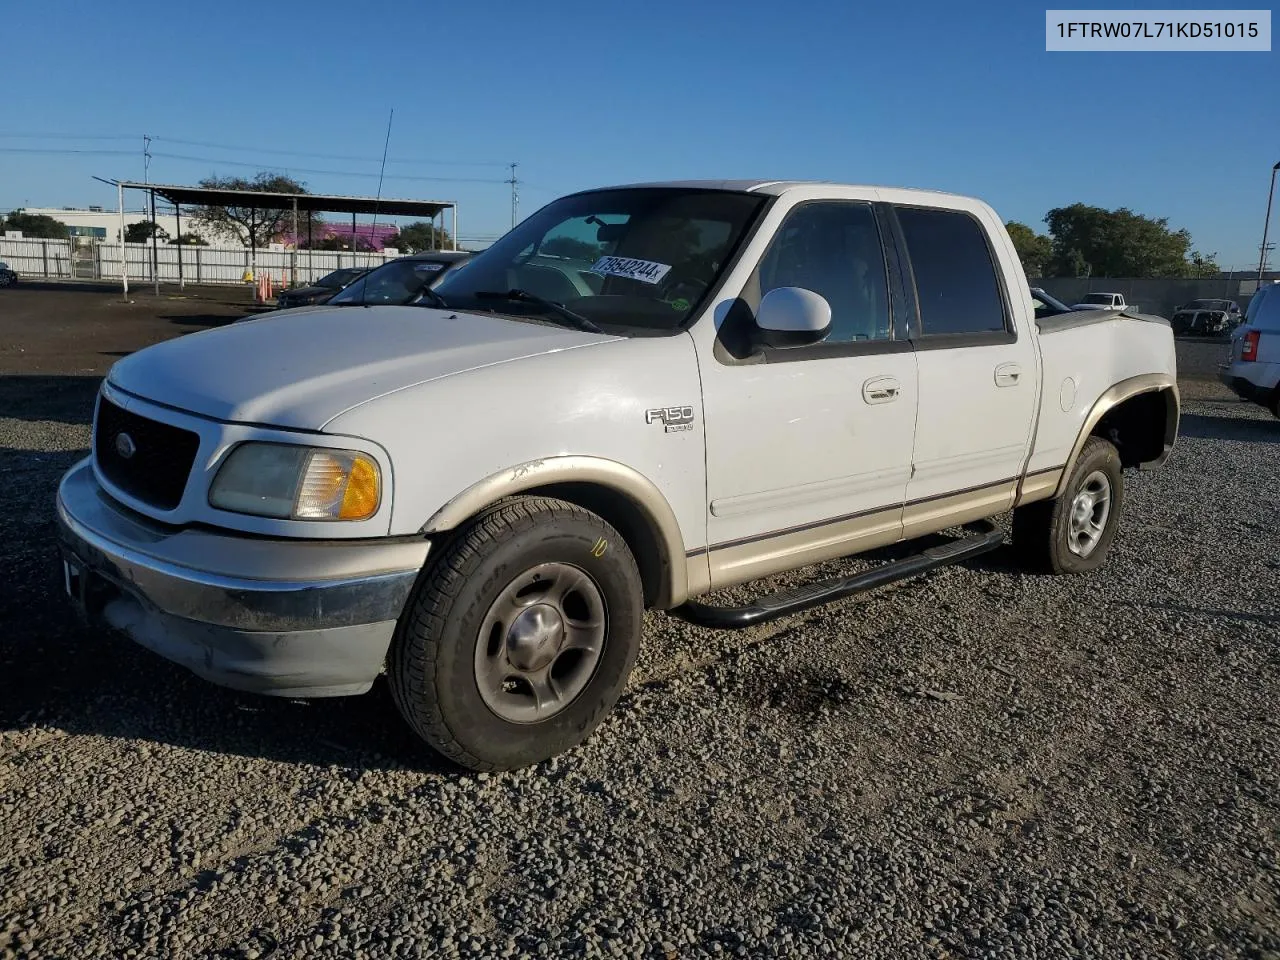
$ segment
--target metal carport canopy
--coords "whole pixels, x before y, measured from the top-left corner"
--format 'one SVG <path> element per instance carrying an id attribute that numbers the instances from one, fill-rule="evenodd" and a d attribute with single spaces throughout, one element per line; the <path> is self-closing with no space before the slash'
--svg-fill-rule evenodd
<path id="1" fill-rule="evenodd" d="M 123 188 L 153 191 L 171 203 L 208 206 L 238 206 L 265 209 L 292 208 L 296 201 L 298 212 L 320 212 L 433 217 L 442 211 L 456 207 L 454 202 L 299 193 L 237 190 L 123 181 L 117 184 Z"/>
<path id="2" fill-rule="evenodd" d="M 151 194 L 152 220 L 155 216 L 155 196 L 159 195 L 172 203 L 179 212 L 182 204 L 202 206 L 236 206 L 254 209 L 292 209 L 295 214 L 303 212 L 351 213 L 354 233 L 356 215 L 360 213 L 393 216 L 421 216 L 432 220 L 445 210 L 453 210 L 453 248 L 457 250 L 457 204 L 453 201 L 435 201 L 286 192 L 240 190 L 114 180 L 95 178 L 117 187 L 119 193 L 120 237 L 123 245 L 124 233 L 124 189 L 145 190 Z M 156 265 L 158 238 L 152 233 L 152 271 L 158 295 L 159 279 Z M 126 298 L 128 293 L 127 265 L 122 244 L 121 267 L 122 288 Z M 178 249 L 179 278 L 182 283 L 182 249 Z"/>

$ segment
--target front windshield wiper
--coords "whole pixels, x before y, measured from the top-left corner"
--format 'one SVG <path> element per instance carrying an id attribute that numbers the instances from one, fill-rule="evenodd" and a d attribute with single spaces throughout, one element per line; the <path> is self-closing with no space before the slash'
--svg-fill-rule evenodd
<path id="1" fill-rule="evenodd" d="M 569 322 L 575 328 L 590 333 L 603 333 L 603 329 L 589 319 L 573 311 L 561 304 L 514 287 L 506 292 L 492 291 L 477 291 L 472 295 L 477 299 L 503 300 L 530 303 L 546 309 L 561 319 Z"/>
<path id="2" fill-rule="evenodd" d="M 419 298 L 424 297 L 429 301 L 432 306 L 442 309 L 451 309 L 448 303 L 442 296 L 429 286 L 425 286 L 419 293 Z"/>

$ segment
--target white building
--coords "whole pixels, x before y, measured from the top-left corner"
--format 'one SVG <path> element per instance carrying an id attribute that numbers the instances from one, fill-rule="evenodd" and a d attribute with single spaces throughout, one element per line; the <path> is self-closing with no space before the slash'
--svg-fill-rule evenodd
<path id="1" fill-rule="evenodd" d="M 115 242 L 119 239 L 120 219 L 119 210 L 95 206 L 84 208 L 45 208 L 25 207 L 21 209 L 26 214 L 48 216 L 67 225 L 73 237 L 84 237 Z M 183 216 L 181 222 L 182 234 L 197 233 L 210 244 L 224 246 L 242 246 L 240 238 L 232 232 L 218 231 L 194 216 Z M 175 238 L 178 233 L 178 221 L 172 212 L 166 213 L 158 204 L 156 222 L 168 238 Z M 151 220 L 148 210 L 125 210 L 124 220 L 127 225 Z"/>

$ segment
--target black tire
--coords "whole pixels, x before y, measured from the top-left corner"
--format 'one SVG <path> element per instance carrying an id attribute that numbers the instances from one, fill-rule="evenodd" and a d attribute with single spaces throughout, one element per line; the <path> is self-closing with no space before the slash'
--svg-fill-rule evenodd
<path id="1" fill-rule="evenodd" d="M 1074 574 L 1092 571 L 1103 563 L 1115 537 L 1122 511 L 1124 491 L 1121 461 L 1114 445 L 1099 437 L 1090 437 L 1085 443 L 1068 479 L 1062 495 L 1056 499 L 1038 502 L 1016 509 L 1013 516 L 1013 544 L 1020 561 L 1027 569 L 1058 574 Z M 1096 542 L 1084 556 L 1071 549 L 1072 531 L 1071 512 L 1087 481 L 1099 474 L 1105 477 L 1109 485 L 1109 506 Z"/>
<path id="2" fill-rule="evenodd" d="M 501 502 L 473 519 L 443 546 L 422 577 L 400 621 L 391 650 L 388 674 L 397 706 L 413 730 L 433 748 L 462 767 L 480 771 L 511 769 L 536 763 L 568 750 L 586 739 L 615 704 L 624 687 L 638 651 L 643 615 L 643 588 L 637 565 L 624 539 L 603 519 L 576 505 L 545 497 L 517 497 Z M 604 608 L 603 642 L 585 687 L 552 716 L 531 722 L 510 722 L 490 708 L 480 690 L 480 630 L 511 586 L 545 563 L 586 573 Z M 506 639 L 497 641 L 502 657 L 507 657 Z"/>

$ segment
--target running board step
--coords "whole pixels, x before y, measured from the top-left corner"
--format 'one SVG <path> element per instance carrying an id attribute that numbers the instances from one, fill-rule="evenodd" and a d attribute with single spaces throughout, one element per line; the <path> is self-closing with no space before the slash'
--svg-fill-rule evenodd
<path id="1" fill-rule="evenodd" d="M 1006 533 L 988 521 L 965 525 L 968 536 L 927 549 L 919 553 L 849 577 L 830 579 L 787 589 L 764 596 L 749 604 L 736 607 L 720 607 L 690 601 L 669 611 L 671 615 L 700 626 L 718 629 L 739 629 L 752 626 L 833 602 L 895 582 L 920 575 L 941 567 L 992 551 L 1002 545 Z"/>

